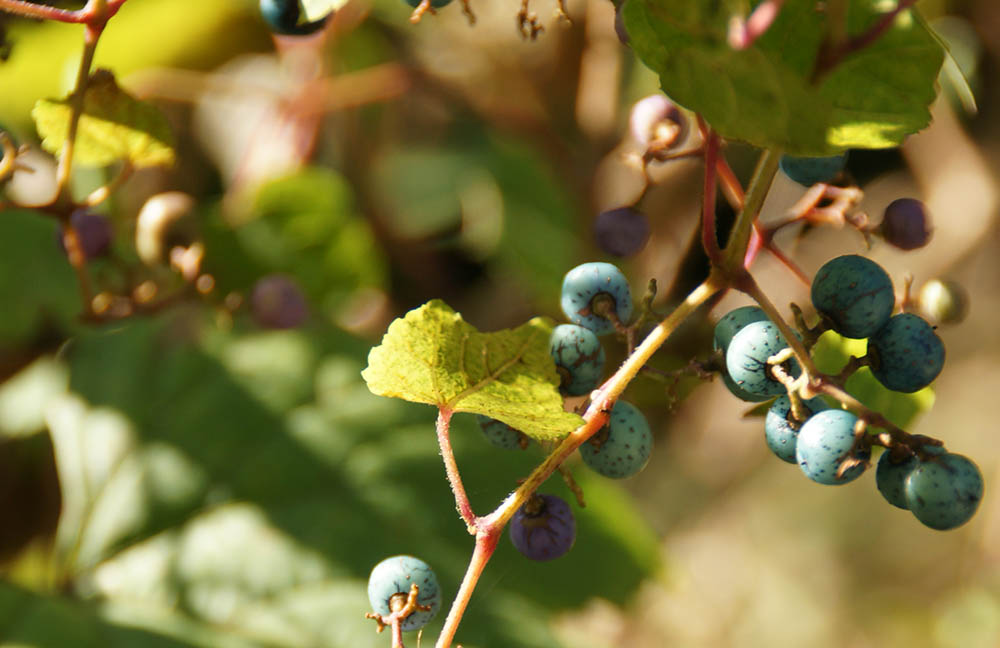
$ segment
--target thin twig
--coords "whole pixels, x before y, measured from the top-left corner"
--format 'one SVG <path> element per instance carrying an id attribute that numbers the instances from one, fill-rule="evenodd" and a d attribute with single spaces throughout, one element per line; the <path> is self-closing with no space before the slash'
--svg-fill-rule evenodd
<path id="1" fill-rule="evenodd" d="M 453 411 L 440 407 L 436 425 L 437 437 L 441 452 L 444 461 L 447 477 L 453 491 L 456 501 L 456 507 L 463 520 L 466 524 L 470 534 L 476 535 L 477 520 L 467 496 L 458 468 L 450 442 L 449 432 L 451 419 Z"/>

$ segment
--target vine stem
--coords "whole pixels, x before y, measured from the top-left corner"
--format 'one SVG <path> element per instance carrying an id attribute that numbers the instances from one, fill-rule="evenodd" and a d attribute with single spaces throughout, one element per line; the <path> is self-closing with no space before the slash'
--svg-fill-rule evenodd
<path id="1" fill-rule="evenodd" d="M 71 96 L 71 112 L 66 139 L 60 156 L 57 174 L 58 201 L 69 201 L 69 183 L 75 147 L 75 142 L 80 120 L 83 113 L 86 91 L 88 84 L 90 72 L 99 38 L 104 28 L 104 24 L 95 27 L 88 24 L 85 28 L 83 53 L 77 75 L 75 87 Z"/>
<path id="2" fill-rule="evenodd" d="M 28 18 L 38 19 L 77 24 L 90 24 L 94 25 L 100 22 L 105 22 L 119 10 L 126 0 L 89 0 L 86 6 L 79 10 L 68 10 L 21 0 L 0 0 L 0 11 Z M 97 5 L 103 5 L 103 12 L 101 7 Z"/>
<path id="3" fill-rule="evenodd" d="M 450 421 L 453 414 L 452 410 L 445 408 L 440 408 L 436 423 L 436 429 L 438 441 L 445 466 L 447 476 L 456 500 L 456 507 L 471 534 L 475 535 L 477 531 L 477 519 L 472 509 L 463 484 L 450 442 Z"/>
<path id="4" fill-rule="evenodd" d="M 477 532 L 475 548 L 464 578 L 443 626 L 437 642 L 434 648 L 449 648 L 451 645 L 467 606 L 483 571 L 494 551 L 499 540 L 501 529 L 491 530 Z"/>
<path id="5" fill-rule="evenodd" d="M 706 135 L 704 169 L 704 189 L 702 223 L 702 243 L 706 253 L 712 265 L 717 266 L 722 262 L 722 253 L 719 247 L 716 231 L 715 200 L 716 196 L 717 162 L 719 155 L 719 137 L 715 132 L 706 128 L 704 134 Z M 705 124 L 699 115 L 699 127 Z"/>
<path id="6" fill-rule="evenodd" d="M 843 39 L 842 37 L 834 41 L 831 47 L 824 48 L 818 57 L 813 75 L 813 82 L 817 81 L 843 61 L 846 57 L 869 46 L 887 31 L 900 13 L 909 9 L 915 5 L 917 0 L 899 0 L 895 8 L 887 12 L 874 24 L 869 28 L 856 36 Z"/>
<path id="7" fill-rule="evenodd" d="M 730 236 L 724 249 L 724 257 L 722 263 L 723 270 L 734 275 L 745 273 L 744 262 L 751 235 L 754 233 L 754 224 L 777 171 L 781 153 L 776 150 L 770 149 L 764 151 L 759 160 L 752 177 L 743 202 L 743 206 L 731 231 Z"/>

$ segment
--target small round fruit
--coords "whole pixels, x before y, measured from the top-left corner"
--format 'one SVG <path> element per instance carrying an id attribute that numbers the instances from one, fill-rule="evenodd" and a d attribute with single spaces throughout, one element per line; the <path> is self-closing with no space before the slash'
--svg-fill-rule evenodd
<path id="1" fill-rule="evenodd" d="M 811 186 L 817 183 L 831 181 L 844 169 L 847 159 L 847 152 L 837 155 L 825 157 L 800 157 L 783 155 L 779 162 L 780 168 L 790 179 L 804 186 Z"/>
<path id="2" fill-rule="evenodd" d="M 650 237 L 650 227 L 648 219 L 645 214 L 632 207 L 622 207 L 601 212 L 597 217 L 594 223 L 594 234 L 597 245 L 603 250 L 609 254 L 620 257 L 632 256 L 642 250 Z"/>
<path id="3" fill-rule="evenodd" d="M 796 459 L 803 472 L 812 480 L 818 483 L 828 485 L 842 485 L 854 480 L 862 474 L 866 468 L 870 453 L 868 448 L 855 449 L 855 435 L 854 428 L 858 418 L 853 414 L 844 410 L 828 409 L 816 413 L 805 422 L 800 429 L 796 445 Z M 863 461 L 847 470 L 838 478 L 837 473 L 842 463 L 849 458 Z"/>
<path id="4" fill-rule="evenodd" d="M 262 17 L 274 33 L 282 35 L 300 36 L 314 33 L 322 29 L 331 14 L 312 22 L 300 23 L 301 12 L 299 0 L 260 0 L 259 6 Z"/>
<path id="5" fill-rule="evenodd" d="M 768 411 L 765 418 L 765 439 L 768 446 L 777 457 L 789 463 L 796 463 L 796 449 L 798 434 L 805 421 L 799 421 L 794 418 L 789 397 L 785 394 L 777 398 Z M 819 412 L 830 408 L 821 398 L 817 397 L 802 402 L 806 419 Z"/>
<path id="6" fill-rule="evenodd" d="M 570 550 L 575 542 L 576 530 L 575 517 L 566 501 L 555 495 L 535 493 L 513 516 L 510 523 L 510 537 L 516 549 L 527 558 L 537 561 L 546 561 L 559 558 Z"/>
<path id="7" fill-rule="evenodd" d="M 572 323 L 588 328 L 598 335 L 604 335 L 615 330 L 614 324 L 610 320 L 595 313 L 594 308 L 599 302 L 611 307 L 621 323 L 626 325 L 632 314 L 633 305 L 627 280 L 619 269 L 612 264 L 600 262 L 591 262 L 579 265 L 566 274 L 562 285 L 561 306 L 564 313 Z"/>
<path id="8" fill-rule="evenodd" d="M 895 462 L 892 451 L 887 450 L 882 453 L 877 463 L 875 480 L 877 488 L 887 502 L 894 506 L 905 510 L 909 508 L 905 499 L 905 482 L 910 473 L 921 463 L 916 455 L 910 454 Z"/>
<path id="9" fill-rule="evenodd" d="M 764 395 L 754 394 L 747 391 L 738 386 L 729 375 L 724 368 L 721 374 L 723 383 L 732 394 L 741 400 L 748 402 L 764 402 L 774 397 L 770 395 Z"/>
<path id="10" fill-rule="evenodd" d="M 868 358 L 873 375 L 884 386 L 890 390 L 909 393 L 917 391 L 929 385 L 942 370 L 945 357 L 945 349 L 943 343 L 929 324 L 919 316 L 909 313 L 903 313 L 892 317 L 887 324 L 868 340 Z"/>
<path id="11" fill-rule="evenodd" d="M 599 383 L 603 373 L 605 362 L 605 352 L 597 336 L 589 329 L 572 324 L 562 324 L 555 327 L 550 337 L 549 349 L 561 378 L 560 390 L 566 394 L 574 396 L 586 394 L 594 390 Z"/>
<path id="12" fill-rule="evenodd" d="M 585 463 L 592 469 L 604 476 L 617 479 L 627 478 L 640 472 L 648 462 L 651 452 L 653 440 L 651 431 L 645 416 L 634 406 L 624 401 L 618 400 L 613 407 L 607 424 L 588 441 L 580 445 L 580 453 Z"/>
<path id="13" fill-rule="evenodd" d="M 519 431 L 504 423 L 495 419 L 483 415 L 477 414 L 476 417 L 482 431 L 489 442 L 496 447 L 503 449 L 513 450 L 522 448 L 521 440 L 524 435 Z"/>
<path id="14" fill-rule="evenodd" d="M 934 279 L 929 281 L 922 286 L 917 299 L 919 308 L 921 312 L 927 320 L 938 325 L 949 325 L 959 323 L 965 319 L 969 309 L 969 299 L 967 291 L 957 281 Z"/>
<path id="15" fill-rule="evenodd" d="M 686 137 L 688 120 L 676 104 L 662 94 L 654 94 L 641 99 L 634 104 L 630 114 L 630 130 L 637 143 L 644 147 L 655 146 L 659 148 L 669 148 L 683 142 Z"/>
<path id="16" fill-rule="evenodd" d="M 761 321 L 770 321 L 765 312 L 757 306 L 743 306 L 730 311 L 719 320 L 714 328 L 713 343 L 714 349 L 721 350 L 726 353 L 730 342 L 734 336 L 748 324 Z"/>
<path id="17" fill-rule="evenodd" d="M 895 295 L 890 277 L 877 263 L 858 255 L 845 255 L 830 260 L 819 269 L 812 282 L 811 299 L 816 310 L 830 319 L 836 332 L 846 337 L 859 339 L 871 336 L 888 322 L 895 304 Z"/>
<path id="18" fill-rule="evenodd" d="M 391 614 L 396 606 L 404 604 L 413 584 L 418 586 L 417 604 L 431 608 L 426 610 L 416 610 L 404 619 L 400 625 L 403 630 L 410 631 L 421 628 L 434 618 L 441 606 L 442 598 L 436 575 L 424 561 L 409 555 L 401 555 L 387 558 L 379 563 L 373 568 L 368 581 L 368 597 L 373 611 L 377 614 L 385 616 Z"/>
<path id="19" fill-rule="evenodd" d="M 777 396 L 786 392 L 786 387 L 773 376 L 772 367 L 767 360 L 789 346 L 775 324 L 769 321 L 760 321 L 747 324 L 732 337 L 726 353 L 726 362 L 727 370 L 735 385 L 752 394 L 759 396 Z M 792 357 L 781 365 L 792 377 L 801 373 L 798 363 Z"/>
<path id="20" fill-rule="evenodd" d="M 911 250 L 921 248 L 929 242 L 932 232 L 930 224 L 930 219 L 923 202 L 912 198 L 900 198 L 892 202 L 886 207 L 881 225 L 878 230 L 886 242 L 903 250 Z"/>
<path id="21" fill-rule="evenodd" d="M 435 9 L 443 7 L 451 3 L 453 0 L 431 0 L 431 7 L 435 8 Z M 420 4 L 421 0 L 405 0 L 410 6 L 416 8 Z"/>
<path id="22" fill-rule="evenodd" d="M 250 299 L 251 311 L 256 322 L 262 327 L 274 329 L 288 329 L 298 327 L 304 323 L 308 315 L 308 309 L 305 298 L 296 282 L 287 276 L 275 274 L 260 278 L 253 287 Z"/>
<path id="23" fill-rule="evenodd" d="M 976 464 L 964 456 L 950 453 L 945 453 L 922 462 L 912 470 L 905 482 L 905 499 L 910 510 L 922 524 L 934 529 L 946 530 L 955 528 L 965 523 L 974 515 L 983 496 L 984 486 L 982 474 Z"/>
<path id="24" fill-rule="evenodd" d="M 86 259 L 95 259 L 108 253 L 113 235 L 111 225 L 107 217 L 84 209 L 78 209 L 71 214 L 70 222 L 78 237 L 80 245 Z M 65 232 L 60 230 L 58 242 L 62 250 L 66 252 Z"/>

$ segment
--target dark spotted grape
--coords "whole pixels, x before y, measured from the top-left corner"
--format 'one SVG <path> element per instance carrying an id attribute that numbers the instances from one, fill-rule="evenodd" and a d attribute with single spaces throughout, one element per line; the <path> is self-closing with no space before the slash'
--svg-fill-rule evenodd
<path id="1" fill-rule="evenodd" d="M 560 391 L 573 396 L 586 394 L 594 390 L 599 383 L 603 373 L 605 361 L 605 352 L 597 336 L 589 329 L 572 324 L 563 324 L 555 327 L 550 337 L 549 349 L 561 378 Z"/>
<path id="2" fill-rule="evenodd" d="M 322 29 L 330 15 L 313 22 L 300 22 L 301 12 L 299 0 L 260 0 L 259 7 L 262 16 L 272 31 L 277 34 L 294 36 L 311 34 Z"/>
<path id="3" fill-rule="evenodd" d="M 379 563 L 373 568 L 368 581 L 368 594 L 370 605 L 376 614 L 387 616 L 404 605 L 413 584 L 418 585 L 417 605 L 429 607 L 428 610 L 415 610 L 400 623 L 402 629 L 408 631 L 417 630 L 427 624 L 437 613 L 441 606 L 442 598 L 436 575 L 426 562 L 412 556 L 401 555 L 387 558 Z"/>
<path id="4" fill-rule="evenodd" d="M 282 275 L 268 275 L 257 281 L 252 290 L 250 301 L 251 311 L 256 322 L 262 327 L 276 329 L 287 329 L 297 327 L 304 323 L 308 315 L 308 309 L 305 298 L 297 284 L 289 277 Z"/>
<path id="5" fill-rule="evenodd" d="M 88 259 L 93 259 L 104 255 L 108 252 L 112 238 L 112 230 L 109 220 L 103 215 L 80 209 L 73 212 L 70 218 L 70 222 L 78 237 L 84 256 Z M 65 251 L 65 232 L 60 232 L 58 242 L 61 248 Z"/>
<path id="6" fill-rule="evenodd" d="M 876 467 L 876 485 L 879 491 L 887 502 L 894 506 L 906 510 L 908 506 L 905 500 L 905 482 L 910 473 L 920 462 L 917 456 L 912 454 L 906 456 L 898 461 L 894 461 L 893 453 L 887 449 L 880 457 Z"/>
<path id="7" fill-rule="evenodd" d="M 743 306 L 730 311 L 719 320 L 714 329 L 713 342 L 713 349 L 722 351 L 724 358 L 732 337 L 747 324 L 759 321 L 769 321 L 763 310 L 755 306 Z M 723 369 L 722 375 L 723 383 L 730 391 L 734 395 L 742 400 L 750 402 L 760 402 L 770 399 L 769 395 L 760 395 L 751 393 L 737 385 L 729 375 L 727 370 Z"/>
<path id="8" fill-rule="evenodd" d="M 933 529 L 946 530 L 958 527 L 968 521 L 975 513 L 983 496 L 984 486 L 982 474 L 976 464 L 962 455 L 947 453 L 936 456 L 932 456 L 915 467 L 905 479 L 905 499 L 909 509 L 921 523 Z"/>
<path id="9" fill-rule="evenodd" d="M 649 460 L 652 447 L 652 434 L 645 416 L 634 406 L 624 401 L 618 400 L 613 407 L 607 424 L 588 441 L 580 446 L 580 453 L 585 463 L 592 469 L 604 476 L 619 479 L 633 476 L 643 469 Z"/>
<path id="10" fill-rule="evenodd" d="M 858 418 L 853 414 L 844 410 L 828 409 L 814 414 L 800 428 L 796 445 L 796 460 L 806 476 L 818 483 L 828 485 L 838 485 L 845 484 L 859 477 L 867 467 L 866 463 L 870 456 L 870 449 L 864 448 L 855 450 L 855 435 L 854 428 Z M 842 462 L 850 458 L 858 459 L 862 462 L 846 470 L 838 479 L 837 474 Z"/>
<path id="11" fill-rule="evenodd" d="M 597 245 L 603 250 L 609 254 L 620 257 L 632 256 L 640 251 L 644 247 L 650 236 L 650 228 L 648 219 L 645 214 L 632 207 L 623 207 L 602 212 L 598 215 L 594 223 L 594 234 Z"/>
<path id="12" fill-rule="evenodd" d="M 923 202 L 910 198 L 900 198 L 892 202 L 886 207 L 881 225 L 878 230 L 886 242 L 898 248 L 905 250 L 911 250 L 921 248 L 929 242 L 932 232 L 929 216 Z"/>
<path id="13" fill-rule="evenodd" d="M 522 439 L 524 436 L 521 432 L 502 422 L 486 416 L 477 414 L 476 417 L 482 431 L 489 442 L 496 447 L 503 449 L 513 450 L 522 448 Z"/>
<path id="14" fill-rule="evenodd" d="M 890 390 L 911 393 L 928 386 L 942 370 L 945 356 L 944 344 L 929 324 L 918 316 L 910 313 L 902 313 L 891 318 L 887 324 L 868 340 L 868 359 L 873 374 L 880 383 Z"/>
<path id="15" fill-rule="evenodd" d="M 777 354 L 788 346 L 776 325 L 769 321 L 760 321 L 747 324 L 732 337 L 726 353 L 726 362 L 727 370 L 735 385 L 752 394 L 759 396 L 776 396 L 786 392 L 785 386 L 776 379 L 768 362 L 769 358 Z M 798 364 L 792 357 L 781 364 L 790 375 L 796 376 L 801 372 Z"/>
<path id="16" fill-rule="evenodd" d="M 830 182 L 844 169 L 847 159 L 847 152 L 837 155 L 825 157 L 800 157 L 783 155 L 779 162 L 780 169 L 791 179 L 804 186 L 811 186 L 820 182 Z"/>
<path id="17" fill-rule="evenodd" d="M 789 463 L 796 463 L 796 452 L 797 438 L 804 421 L 795 420 L 788 394 L 778 397 L 768 410 L 765 419 L 765 439 L 768 446 L 777 457 Z M 806 420 L 813 414 L 830 408 L 821 398 L 817 397 L 803 402 L 804 413 Z"/>
<path id="18" fill-rule="evenodd" d="M 510 537 L 517 550 L 529 559 L 537 561 L 548 561 L 560 557 L 569 551 L 575 542 L 576 530 L 575 520 L 569 505 L 558 496 L 547 494 L 535 494 L 512 516 L 510 523 Z"/>
<path id="19" fill-rule="evenodd" d="M 816 310 L 829 318 L 835 331 L 846 337 L 859 339 L 871 336 L 888 322 L 895 304 L 895 296 L 889 275 L 876 263 L 859 255 L 844 255 L 831 260 L 822 266 L 813 279 L 811 290 L 811 299 Z"/>
<path id="20" fill-rule="evenodd" d="M 572 323 L 588 328 L 598 335 L 606 334 L 615 330 L 614 324 L 608 319 L 593 312 L 599 301 L 611 308 L 621 323 L 626 324 L 632 315 L 633 304 L 627 280 L 618 268 L 612 264 L 600 262 L 591 262 L 582 264 L 572 269 L 565 275 L 562 287 L 561 304 L 563 312 Z"/>

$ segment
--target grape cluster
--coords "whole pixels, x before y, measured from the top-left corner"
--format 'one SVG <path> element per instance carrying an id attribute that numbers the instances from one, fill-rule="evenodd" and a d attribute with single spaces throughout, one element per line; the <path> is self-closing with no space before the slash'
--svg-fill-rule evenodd
<path id="1" fill-rule="evenodd" d="M 748 305 L 729 312 L 716 323 L 713 345 L 725 358 L 724 382 L 733 394 L 747 401 L 758 401 L 777 396 L 766 413 L 765 440 L 772 452 L 785 462 L 796 463 L 808 478 L 823 485 L 843 485 L 858 478 L 867 469 L 876 440 L 888 446 L 879 459 L 876 474 L 877 489 L 891 505 L 911 511 L 922 524 L 938 530 L 952 529 L 971 519 L 983 494 L 983 477 L 974 463 L 964 456 L 947 452 L 934 441 L 915 448 L 910 441 L 884 441 L 867 433 L 865 424 L 855 413 L 830 407 L 822 398 L 800 399 L 790 380 L 800 371 L 793 359 L 778 363 L 787 343 L 762 309 Z M 878 264 L 858 255 L 845 255 L 827 262 L 815 275 L 811 289 L 812 304 L 823 319 L 822 325 L 848 338 L 867 338 L 867 356 L 860 361 L 870 367 L 874 377 L 889 390 L 911 393 L 929 385 L 943 368 L 944 346 L 931 325 L 913 313 L 894 314 L 895 295 L 890 278 Z"/>

